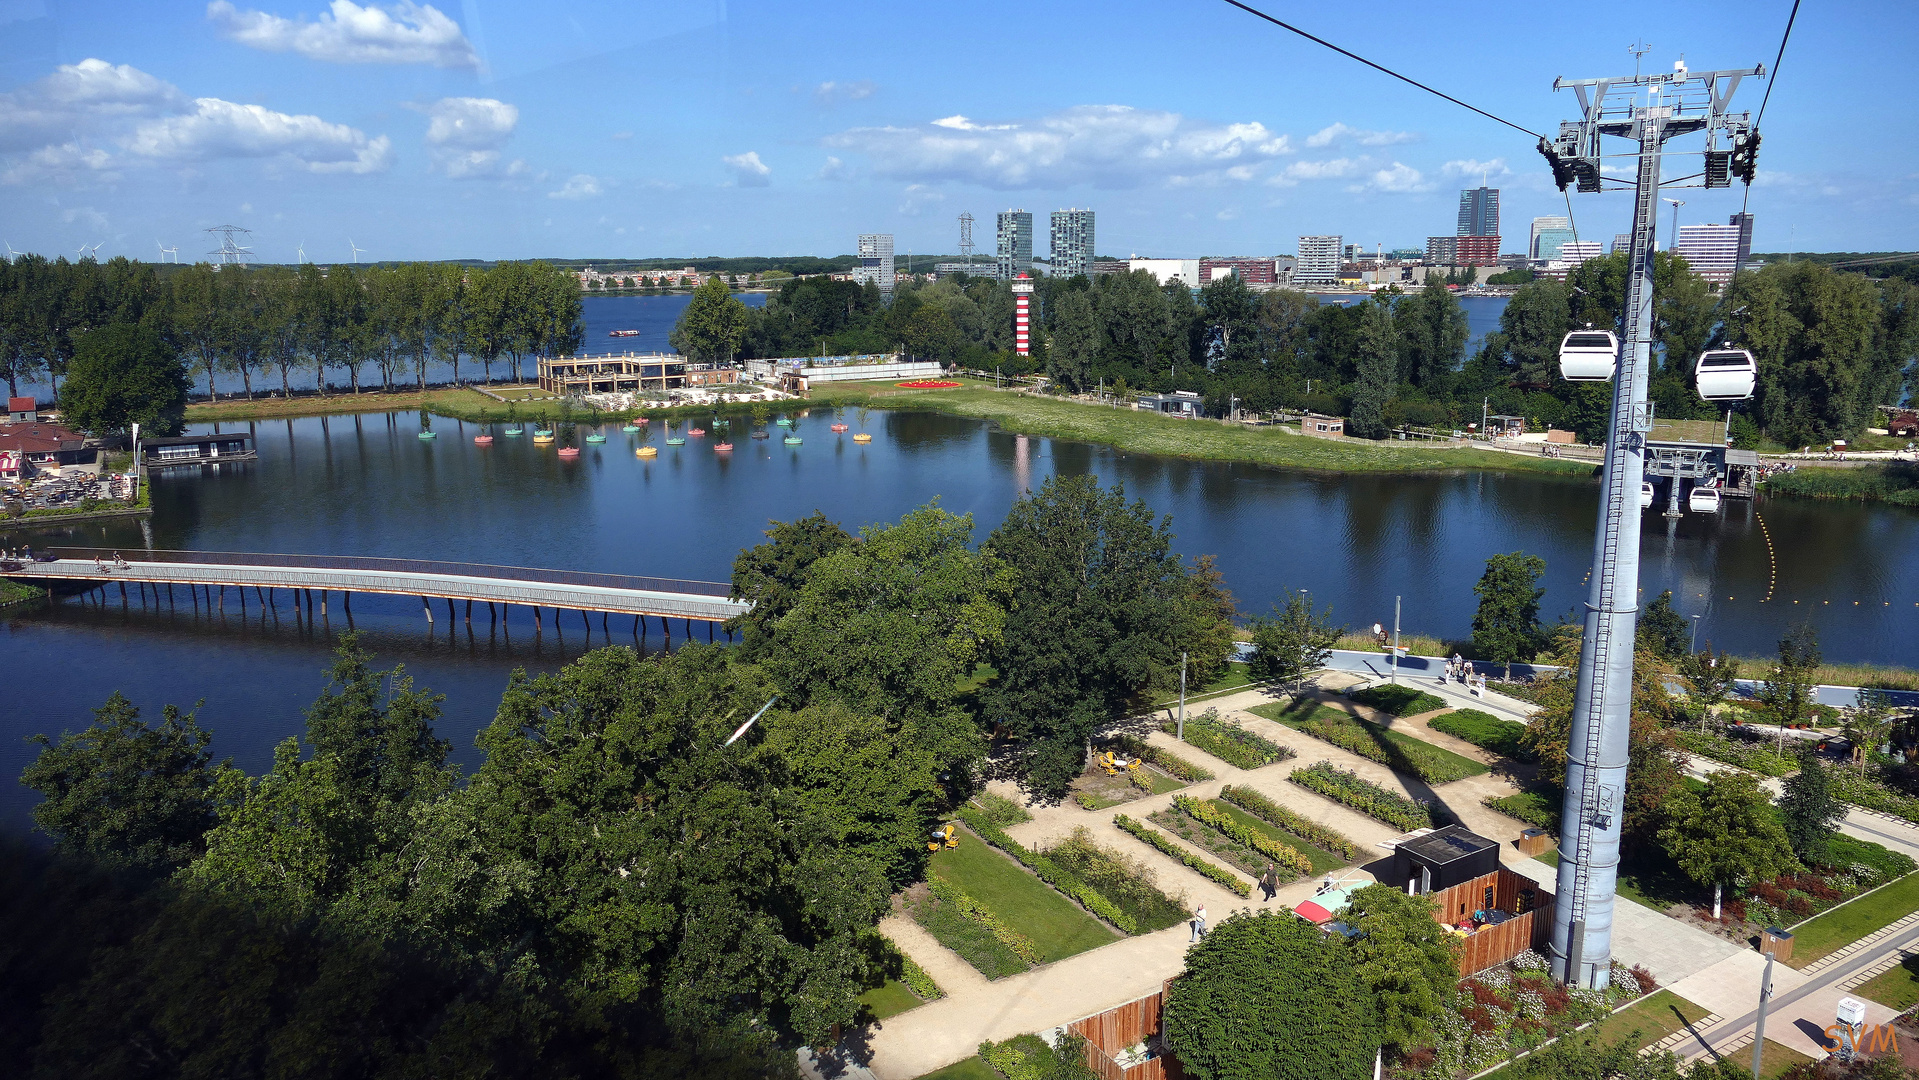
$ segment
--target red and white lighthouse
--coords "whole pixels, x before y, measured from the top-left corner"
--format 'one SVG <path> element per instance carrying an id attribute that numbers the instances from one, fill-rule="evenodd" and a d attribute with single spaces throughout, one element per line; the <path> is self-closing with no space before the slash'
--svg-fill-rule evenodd
<path id="1" fill-rule="evenodd" d="M 1034 287 L 1027 273 L 1021 273 L 1011 286 L 1016 305 L 1014 334 L 1016 355 L 1023 356 L 1031 356 L 1031 304 Z"/>

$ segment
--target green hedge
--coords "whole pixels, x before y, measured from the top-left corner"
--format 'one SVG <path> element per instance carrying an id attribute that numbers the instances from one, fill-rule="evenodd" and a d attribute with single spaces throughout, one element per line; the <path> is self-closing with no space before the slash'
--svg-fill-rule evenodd
<path id="1" fill-rule="evenodd" d="M 1275 743 L 1236 724 L 1229 724 L 1219 719 L 1216 710 L 1209 709 L 1205 714 L 1187 719 L 1185 723 L 1185 741 L 1205 752 L 1238 768 L 1250 770 L 1294 757 L 1296 753 L 1289 747 Z M 1162 730 L 1169 734 L 1179 734 L 1179 726 L 1176 720 L 1169 720 L 1162 724 Z"/>
<path id="2" fill-rule="evenodd" d="M 1212 828 L 1283 867 L 1290 869 L 1301 875 L 1312 873 L 1311 860 L 1291 846 L 1283 843 L 1220 812 L 1217 808 L 1187 796 L 1175 796 L 1174 803 L 1179 810 L 1196 821 Z"/>
<path id="3" fill-rule="evenodd" d="M 1241 897 L 1249 897 L 1253 888 L 1232 872 L 1193 855 L 1149 826 L 1121 814 L 1114 817 L 1114 824 L 1153 847 Z"/>
<path id="4" fill-rule="evenodd" d="M 1529 825 L 1556 831 L 1559 823 L 1559 803 L 1549 796 L 1535 792 L 1523 791 L 1512 795 L 1497 797 L 1486 796 L 1482 801 L 1485 806 L 1515 818 Z"/>
<path id="5" fill-rule="evenodd" d="M 1390 825 L 1407 830 L 1438 826 L 1443 823 L 1435 807 L 1426 802 L 1413 800 L 1359 777 L 1355 772 L 1338 769 L 1327 761 L 1321 761 L 1305 768 L 1294 770 L 1289 777 L 1292 782 Z"/>
<path id="6" fill-rule="evenodd" d="M 1079 903 L 1088 910 L 1130 935 L 1138 933 L 1138 927 L 1134 920 L 1117 906 L 1074 874 L 1055 864 L 1049 859 L 1024 847 L 996 826 L 982 812 L 962 807 L 958 815 L 975 833 L 988 843 L 1012 856 L 1050 886 Z"/>
<path id="7" fill-rule="evenodd" d="M 1334 830 L 1311 821 L 1250 788 L 1238 785 L 1227 785 L 1221 789 L 1219 798 L 1330 853 L 1349 859 L 1357 859 L 1360 855 L 1359 846 L 1348 838 Z"/>
<path id="8" fill-rule="evenodd" d="M 1707 732 L 1693 731 L 1675 731 L 1675 741 L 1681 748 L 1708 758 L 1772 777 L 1786 776 L 1798 769 L 1796 760 L 1779 754 L 1765 744 Z"/>
<path id="9" fill-rule="evenodd" d="M 1834 792 L 1843 800 L 1866 809 L 1878 811 L 1919 824 L 1919 799 L 1901 794 L 1886 786 L 1883 782 L 1872 776 L 1861 778 L 1856 773 L 1835 767 L 1830 772 Z"/>
<path id="10" fill-rule="evenodd" d="M 1410 686 L 1387 684 L 1345 694 L 1351 700 L 1399 716 L 1417 715 L 1447 707 L 1448 703 L 1442 698 Z"/>
<path id="11" fill-rule="evenodd" d="M 1288 727 L 1398 771 L 1414 775 L 1431 784 L 1443 784 L 1489 771 L 1480 763 L 1398 732 L 1393 732 L 1335 709 L 1320 707 L 1307 717 L 1276 719 Z"/>
<path id="12" fill-rule="evenodd" d="M 1460 709 L 1433 718 L 1428 724 L 1435 730 L 1459 738 L 1497 755 L 1520 761 L 1531 761 L 1536 757 L 1521 741 L 1527 725 L 1519 722 L 1499 718 L 1478 709 Z"/>
<path id="13" fill-rule="evenodd" d="M 918 965 L 910 958 L 901 953 L 902 967 L 901 981 L 916 995 L 925 1000 L 935 1000 L 944 996 L 943 992 L 934 980 Z"/>

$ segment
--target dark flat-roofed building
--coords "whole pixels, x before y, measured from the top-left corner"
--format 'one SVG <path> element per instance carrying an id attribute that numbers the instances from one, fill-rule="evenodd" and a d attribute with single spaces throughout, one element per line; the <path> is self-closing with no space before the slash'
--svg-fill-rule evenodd
<path id="1" fill-rule="evenodd" d="M 141 463 L 149 468 L 157 468 L 250 460 L 257 458 L 252 436 L 249 432 L 238 431 L 213 434 L 142 438 L 140 442 Z"/>

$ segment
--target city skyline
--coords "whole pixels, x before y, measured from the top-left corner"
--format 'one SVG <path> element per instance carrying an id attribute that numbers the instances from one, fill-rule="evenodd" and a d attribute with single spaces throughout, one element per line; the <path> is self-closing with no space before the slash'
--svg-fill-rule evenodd
<path id="1" fill-rule="evenodd" d="M 562 20 L 484 0 L 441 6 L 313 1 L 150 8 L 113 0 L 92 8 L 19 6 L 0 15 L 0 233 L 16 251 L 153 258 L 170 246 L 192 261 L 203 228 L 228 221 L 251 229 L 262 261 L 382 259 L 848 254 L 847 240 L 863 230 L 891 231 L 902 251 L 953 252 L 956 214 L 1008 205 L 1097 206 L 1110 255 L 1286 252 L 1297 235 L 1339 233 L 1366 247 L 1407 247 L 1444 232 L 1465 185 L 1499 187 L 1505 215 L 1520 222 L 1563 203 L 1525 137 L 1221 6 L 1175 13 L 1139 4 L 1089 30 L 1090 5 L 988 6 L 964 14 L 901 9 L 819 21 L 771 6 L 693 4 L 655 12 L 573 7 Z M 1757 186 L 1695 195 L 1680 224 L 1721 223 L 1746 208 L 1760 220 L 1754 249 L 1894 250 L 1919 244 L 1919 180 L 1904 149 L 1913 120 L 1887 106 L 1833 111 L 1840 94 L 1868 102 L 1866 71 L 1911 60 L 1919 12 L 1825 10 L 1801 19 L 1767 118 Z M 1535 130 L 1551 130 L 1575 105 L 1550 89 L 1553 77 L 1631 71 L 1625 45 L 1641 34 L 1656 43 L 1645 65 L 1771 63 L 1779 18 L 1723 21 L 1716 6 L 1645 3 L 1611 8 L 1606 32 L 1569 13 L 1528 9 L 1491 36 L 1440 11 L 1413 11 L 1385 26 L 1357 11 L 1317 10 L 1307 28 Z M 1036 42 L 1072 35 L 1111 63 L 1059 63 L 1020 83 L 922 78 L 928 41 L 973 33 L 1013 13 Z M 1287 91 L 1220 94 L 1208 73 L 1280 64 L 1290 72 Z M 1608 237 L 1626 224 L 1624 195 L 1582 199 L 1580 232 Z M 1439 59 L 1464 53 L 1497 58 L 1463 79 Z"/>

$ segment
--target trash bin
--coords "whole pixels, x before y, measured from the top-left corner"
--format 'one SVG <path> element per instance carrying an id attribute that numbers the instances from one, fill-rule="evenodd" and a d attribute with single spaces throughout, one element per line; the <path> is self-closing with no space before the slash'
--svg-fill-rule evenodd
<path id="1" fill-rule="evenodd" d="M 1523 831 L 1515 843 L 1520 853 L 1529 856 L 1536 856 L 1551 850 L 1554 845 L 1553 836 L 1544 828 L 1530 828 Z"/>
<path id="2" fill-rule="evenodd" d="M 1762 954 L 1770 954 L 1778 961 L 1786 961 L 1792 957 L 1793 934 L 1774 926 L 1765 928 L 1761 935 L 1760 950 Z"/>

